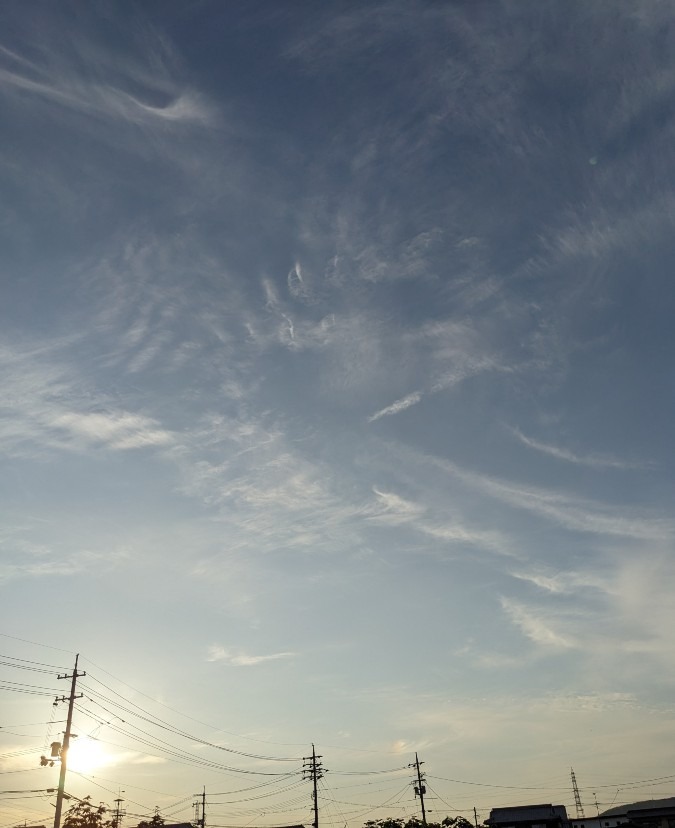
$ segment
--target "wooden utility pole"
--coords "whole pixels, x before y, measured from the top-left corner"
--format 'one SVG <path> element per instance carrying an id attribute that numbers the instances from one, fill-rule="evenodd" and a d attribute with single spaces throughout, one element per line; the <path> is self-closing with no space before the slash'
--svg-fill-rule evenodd
<path id="1" fill-rule="evenodd" d="M 54 828 L 60 828 L 62 810 L 67 766 L 67 754 L 70 742 L 74 702 L 76 698 L 81 698 L 82 694 L 76 695 L 76 683 L 78 678 L 87 674 L 83 672 L 78 674 L 77 668 L 78 666 L 79 655 L 77 653 L 72 677 L 66 674 L 57 676 L 58 679 L 71 679 L 71 688 L 69 697 L 63 696 L 56 699 L 56 702 L 64 702 L 67 700 L 69 704 L 64 738 L 60 753 L 60 770 L 54 821 Z"/>

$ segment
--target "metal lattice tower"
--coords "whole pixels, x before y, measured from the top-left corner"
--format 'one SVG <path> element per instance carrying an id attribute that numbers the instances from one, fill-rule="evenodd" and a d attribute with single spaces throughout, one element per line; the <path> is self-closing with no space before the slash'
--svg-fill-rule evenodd
<path id="1" fill-rule="evenodd" d="M 571 777 L 575 801 L 576 813 L 577 818 L 585 818 L 583 806 L 581 802 L 579 790 L 573 768 L 571 768 Z"/>

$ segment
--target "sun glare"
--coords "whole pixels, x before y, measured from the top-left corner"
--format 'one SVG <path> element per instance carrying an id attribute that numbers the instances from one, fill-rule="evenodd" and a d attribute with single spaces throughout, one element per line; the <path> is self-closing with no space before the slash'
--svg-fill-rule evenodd
<path id="1" fill-rule="evenodd" d="M 101 744 L 96 740 L 84 736 L 73 740 L 70 745 L 68 753 L 68 767 L 74 771 L 86 773 L 107 764 L 108 758 Z"/>

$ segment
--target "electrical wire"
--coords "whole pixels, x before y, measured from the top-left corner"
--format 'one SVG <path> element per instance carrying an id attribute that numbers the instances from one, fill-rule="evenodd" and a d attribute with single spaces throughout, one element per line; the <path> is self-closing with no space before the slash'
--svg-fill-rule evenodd
<path id="1" fill-rule="evenodd" d="M 458 809 L 451 805 L 445 800 L 433 789 L 429 783 L 427 777 L 426 784 L 429 789 L 434 795 L 438 799 L 445 804 L 447 808 L 451 811 L 458 812 L 462 812 L 462 809 Z"/>
<path id="2" fill-rule="evenodd" d="M 261 739 L 231 732 L 224 729 L 215 727 L 180 711 L 160 701 L 155 699 L 130 685 L 99 666 L 90 659 L 83 656 L 83 659 L 99 670 L 135 692 L 141 695 L 183 717 L 209 728 L 217 732 L 221 732 L 233 737 L 266 744 L 274 744 L 282 746 L 293 746 L 302 747 L 304 743 L 287 743 Z"/>
<path id="3" fill-rule="evenodd" d="M 328 792 L 332 794 L 332 792 L 328 783 L 324 777 L 320 781 L 321 788 Z M 340 817 L 342 823 L 343 821 L 346 826 L 347 822 L 345 818 L 343 813 L 336 801 L 335 806 L 337 812 Z"/>
<path id="4" fill-rule="evenodd" d="M 364 771 L 349 771 L 331 770 L 332 775 L 362 776 L 386 774 L 399 772 L 403 770 L 408 770 L 408 765 L 405 766 L 386 770 Z"/>
<path id="5" fill-rule="evenodd" d="M 149 733 L 136 725 L 131 725 L 125 722 L 127 726 L 132 727 L 148 738 L 143 738 L 109 722 L 100 722 L 114 731 L 131 739 L 168 755 L 187 760 L 193 764 L 234 773 L 276 777 L 285 776 L 285 773 L 268 772 L 237 768 L 219 763 L 201 759 L 154 735 Z M 78 704 L 78 709 L 82 710 L 96 720 L 95 716 Z"/>
<path id="6" fill-rule="evenodd" d="M 262 761 L 286 762 L 290 761 L 295 762 L 301 761 L 301 757 L 276 757 L 250 753 L 229 748 L 205 740 L 174 727 L 158 717 L 127 699 L 104 683 L 92 676 L 97 681 L 108 690 L 121 698 L 126 702 L 146 714 L 145 716 L 109 698 L 90 687 L 84 686 L 85 690 L 104 699 L 104 700 L 131 715 L 136 716 L 142 720 L 187 739 L 231 754 Z"/>
<path id="7" fill-rule="evenodd" d="M 427 774 L 427 779 L 431 778 L 443 781 L 466 785 L 494 788 L 514 790 L 562 790 L 569 791 L 569 786 L 562 787 L 546 786 L 518 786 L 476 782 L 446 778 L 434 775 Z"/>
<path id="8" fill-rule="evenodd" d="M 284 792 L 292 790 L 297 788 L 303 784 L 303 780 L 298 780 L 292 784 L 280 789 L 273 790 L 257 796 L 243 798 L 238 800 L 231 800 L 223 802 L 216 802 L 212 801 L 207 804 L 215 805 L 226 805 L 235 804 L 241 802 L 250 802 L 274 796 Z"/>
<path id="9" fill-rule="evenodd" d="M 5 690 L 11 692 L 15 692 L 43 696 L 52 697 L 58 691 L 44 692 L 2 686 L 0 683 L 0 690 Z"/>
<path id="10" fill-rule="evenodd" d="M 63 670 L 57 666 L 39 662 L 31 661 L 4 654 L 0 654 L 0 665 L 20 669 L 48 674 L 59 675 Z"/>
<path id="11" fill-rule="evenodd" d="M 61 652 L 69 653 L 72 651 L 61 648 L 37 642 L 32 641 L 14 636 L 4 633 L 0 633 L 0 636 L 25 643 L 28 643 L 34 645 Z"/>

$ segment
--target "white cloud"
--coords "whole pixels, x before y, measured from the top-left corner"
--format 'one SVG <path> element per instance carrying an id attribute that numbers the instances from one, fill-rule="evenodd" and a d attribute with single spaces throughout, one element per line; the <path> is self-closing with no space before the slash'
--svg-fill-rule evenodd
<path id="1" fill-rule="evenodd" d="M 512 432 L 524 445 L 561 460 L 576 464 L 597 468 L 635 469 L 650 468 L 653 464 L 645 463 L 635 463 L 607 456 L 592 453 L 587 455 L 578 455 L 567 449 L 538 441 L 525 435 L 518 428 L 511 428 Z"/>
<path id="2" fill-rule="evenodd" d="M 383 492 L 374 487 L 373 490 L 378 500 L 370 509 L 366 509 L 366 513 L 371 520 L 395 524 L 409 521 L 421 515 L 427 510 L 423 504 L 414 503 L 392 492 Z"/>
<path id="3" fill-rule="evenodd" d="M 63 553 L 57 548 L 51 548 L 32 544 L 19 538 L 0 541 L 0 550 L 3 554 L 3 559 L 0 565 L 0 582 L 8 582 L 16 579 L 66 577 L 82 573 L 97 574 L 111 571 L 129 561 L 130 553 L 126 548 L 100 549 L 85 549 Z"/>
<path id="4" fill-rule="evenodd" d="M 66 51 L 57 49 L 47 40 L 40 44 L 35 60 L 29 60 L 5 48 L 0 48 L 0 56 L 7 65 L 0 67 L 0 88 L 38 97 L 52 104 L 76 111 L 142 125 L 148 127 L 162 123 L 207 124 L 213 122 L 213 109 L 202 96 L 189 89 L 180 87 L 171 77 L 167 67 L 173 61 L 160 37 L 153 36 L 146 27 L 146 43 L 137 43 L 139 59 L 135 61 L 129 54 L 124 62 L 116 61 L 116 56 L 107 44 L 102 44 L 94 51 L 88 50 L 75 39 L 71 41 L 78 53 L 72 63 Z M 156 48 L 164 52 L 164 60 L 149 61 L 142 59 Z M 79 61 L 89 64 L 90 73 L 82 73 Z"/>
<path id="5" fill-rule="evenodd" d="M 223 662 L 231 666 L 253 666 L 267 662 L 297 657 L 297 653 L 288 651 L 263 655 L 253 655 L 242 653 L 233 654 L 219 645 L 210 645 L 208 652 L 207 661 L 212 662 Z"/>
<path id="6" fill-rule="evenodd" d="M 450 522 L 439 520 L 438 522 L 420 521 L 416 527 L 422 532 L 438 540 L 446 542 L 473 545 L 503 555 L 518 557 L 518 553 L 514 548 L 513 541 L 504 533 L 494 530 L 488 530 L 477 528 L 471 528 L 458 521 Z"/>
<path id="7" fill-rule="evenodd" d="M 450 461 L 411 451 L 401 446 L 391 446 L 390 451 L 425 464 L 435 466 L 464 483 L 471 488 L 517 509 L 529 512 L 559 525 L 570 531 L 648 541 L 662 542 L 671 540 L 675 531 L 675 526 L 670 518 L 651 515 L 642 510 L 601 502 L 545 487 L 531 487 L 492 476 L 467 470 Z"/>
<path id="8" fill-rule="evenodd" d="M 591 589 L 602 592 L 607 592 L 609 585 L 607 573 L 601 574 L 597 572 L 558 572 L 553 575 L 548 575 L 541 572 L 529 572 L 521 571 L 510 573 L 514 578 L 531 583 L 549 593 L 562 595 L 576 594 L 585 589 Z"/>
<path id="9" fill-rule="evenodd" d="M 576 644 L 570 637 L 557 631 L 551 626 L 550 613 L 527 607 L 513 600 L 502 597 L 501 602 L 502 607 L 510 619 L 521 631 L 528 638 L 536 644 L 545 649 L 559 650 L 573 648 Z"/>
<path id="10" fill-rule="evenodd" d="M 373 422 L 383 417 L 397 414 L 415 405 L 421 401 L 423 394 L 419 391 L 415 391 L 400 399 L 388 406 L 376 412 L 372 415 L 368 417 L 368 422 Z"/>
<path id="11" fill-rule="evenodd" d="M 104 444 L 112 449 L 123 450 L 162 445 L 167 445 L 173 441 L 172 435 L 167 431 L 159 427 L 158 422 L 145 416 L 120 412 L 108 414 L 100 413 L 82 413 L 68 412 L 55 417 L 50 424 L 52 428 L 65 430 L 73 435 L 84 438 L 87 442 Z"/>
<path id="12" fill-rule="evenodd" d="M 174 441 L 174 436 L 155 419 L 149 416 L 112 407 L 105 395 L 86 385 L 75 366 L 66 359 L 69 343 L 56 344 L 50 350 L 38 348 L 12 349 L 6 347 L 0 351 L 0 373 L 5 391 L 0 407 L 4 416 L 0 431 L 0 444 L 9 454 L 38 452 L 50 450 L 82 451 L 96 444 L 112 450 L 128 450 L 146 447 L 166 447 Z"/>

